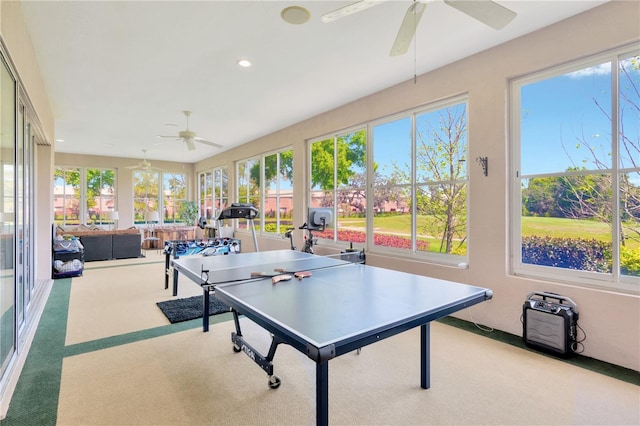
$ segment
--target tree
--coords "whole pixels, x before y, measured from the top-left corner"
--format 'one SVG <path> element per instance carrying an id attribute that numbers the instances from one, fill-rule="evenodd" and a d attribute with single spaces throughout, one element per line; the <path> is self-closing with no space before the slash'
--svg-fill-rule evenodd
<path id="1" fill-rule="evenodd" d="M 522 190 L 523 215 L 545 216 L 595 220 L 609 224 L 619 221 L 620 243 L 624 246 L 628 238 L 640 241 L 640 172 L 637 171 L 640 166 L 640 141 L 638 131 L 640 116 L 640 57 L 633 57 L 619 62 L 619 101 L 617 126 L 613 125 L 612 113 L 608 98 L 603 102 L 595 96 L 591 98 L 594 106 L 612 125 L 612 131 L 617 133 L 619 161 L 617 165 L 611 164 L 612 150 L 611 139 L 602 138 L 588 138 L 581 134 L 576 137 L 576 149 L 584 148 L 588 154 L 582 159 L 572 158 L 564 144 L 566 155 L 574 166 L 567 169 L 565 175 L 555 177 L 533 178 L 529 180 L 527 187 Z M 623 170 L 618 174 L 619 202 L 619 218 L 613 218 L 614 184 L 610 170 L 614 165 Z M 598 145 L 595 140 L 607 142 Z"/>
<path id="2" fill-rule="evenodd" d="M 425 183 L 417 187 L 416 198 L 418 214 L 433 216 L 433 231 L 441 234 L 441 252 L 450 253 L 454 250 L 454 240 L 456 236 L 463 236 L 462 240 L 466 239 L 466 165 L 465 161 L 467 153 L 466 138 L 467 131 L 466 122 L 466 106 L 462 104 L 438 110 L 421 120 L 419 116 L 416 126 L 416 154 L 417 180 Z"/>
<path id="3" fill-rule="evenodd" d="M 289 150 L 264 157 L 264 163 L 265 185 L 267 186 L 280 176 L 290 181 L 293 180 L 293 150 Z M 261 180 L 261 173 L 260 162 L 255 162 L 250 169 L 250 178 L 257 188 L 260 188 Z M 278 169 L 278 156 L 280 160 L 280 165 Z"/>
<path id="4" fill-rule="evenodd" d="M 311 153 L 311 188 L 318 188 L 325 192 L 322 205 L 332 206 L 333 191 L 344 187 L 348 189 L 339 192 L 338 203 L 346 204 L 351 209 L 363 210 L 364 206 L 359 202 L 354 201 L 364 199 L 364 187 L 366 164 L 366 132 L 363 130 L 338 136 L 334 142 L 333 138 L 312 144 Z"/>
<path id="5" fill-rule="evenodd" d="M 538 178 L 533 178 L 528 181 L 528 186 L 522 189 L 522 197 L 523 215 L 528 216 L 553 217 L 563 217 L 563 213 L 558 207 L 559 181 L 557 177 L 542 177 Z"/>
<path id="6" fill-rule="evenodd" d="M 619 168 L 630 170 L 619 175 L 619 219 L 620 242 L 624 247 L 627 237 L 640 241 L 640 181 L 640 172 L 637 171 L 640 166 L 640 135 L 638 131 L 638 124 L 640 120 L 640 72 L 640 57 L 635 56 L 626 60 L 621 60 L 619 64 L 619 99 L 617 131 L 618 138 Z M 575 176 L 565 178 L 565 184 L 570 190 L 571 209 L 568 213 L 568 217 L 591 218 L 610 224 L 614 222 L 613 213 L 612 175 L 608 173 L 585 175 L 580 179 Z M 591 140 L 580 135 L 577 139 L 577 146 L 586 148 L 590 155 L 589 160 L 597 170 L 606 170 L 610 168 L 610 149 L 608 156 L 604 158 L 599 153 L 601 149 Z M 613 124 L 612 112 L 597 98 L 593 96 L 592 101 L 597 109 Z M 627 129 L 627 125 L 633 128 Z"/>

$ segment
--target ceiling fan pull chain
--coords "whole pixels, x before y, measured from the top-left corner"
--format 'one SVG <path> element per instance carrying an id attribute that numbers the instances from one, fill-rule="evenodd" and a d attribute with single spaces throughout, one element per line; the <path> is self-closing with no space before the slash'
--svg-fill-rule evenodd
<path id="1" fill-rule="evenodd" d="M 413 14 L 414 24 L 414 76 L 414 85 L 418 84 L 417 83 L 417 38 L 418 40 L 417 34 L 415 34 L 417 30 L 417 22 L 416 13 Z M 415 2 L 417 0 L 414 0 L 414 4 Z"/>

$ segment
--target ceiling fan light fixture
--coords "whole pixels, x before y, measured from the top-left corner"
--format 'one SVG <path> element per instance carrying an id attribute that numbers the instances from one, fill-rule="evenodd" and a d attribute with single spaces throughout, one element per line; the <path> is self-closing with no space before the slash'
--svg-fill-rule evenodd
<path id="1" fill-rule="evenodd" d="M 284 8 L 281 12 L 281 16 L 284 21 L 290 24 L 299 25 L 308 22 L 311 16 L 309 10 L 300 6 L 291 6 Z"/>
<path id="2" fill-rule="evenodd" d="M 192 140 L 196 137 L 196 133 L 189 130 L 183 130 L 178 133 L 179 137 L 185 139 Z"/>

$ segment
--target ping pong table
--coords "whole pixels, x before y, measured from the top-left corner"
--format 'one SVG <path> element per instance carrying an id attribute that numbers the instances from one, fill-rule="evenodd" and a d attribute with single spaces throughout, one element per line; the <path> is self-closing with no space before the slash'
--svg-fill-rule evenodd
<path id="1" fill-rule="evenodd" d="M 421 387 L 427 390 L 430 386 L 430 322 L 457 311 L 490 299 L 493 292 L 489 289 L 421 276 L 347 261 L 288 250 L 279 250 L 206 258 L 182 258 L 173 260 L 173 266 L 192 280 L 215 292 L 215 297 L 231 307 L 236 331 L 230 335 L 234 352 L 243 352 L 268 374 L 268 386 L 276 389 L 282 381 L 273 374 L 273 361 L 278 344 L 288 344 L 306 355 L 316 363 L 316 424 L 328 425 L 328 364 L 331 359 L 416 327 L 420 326 L 421 367 L 420 378 Z M 238 315 L 244 315 L 273 335 L 268 354 L 264 356 L 243 338 Z M 296 272 L 307 271 L 309 276 L 276 282 L 269 276 L 279 273 L 276 269 L 292 275 Z M 251 278 L 251 272 L 263 272 L 265 276 Z"/>

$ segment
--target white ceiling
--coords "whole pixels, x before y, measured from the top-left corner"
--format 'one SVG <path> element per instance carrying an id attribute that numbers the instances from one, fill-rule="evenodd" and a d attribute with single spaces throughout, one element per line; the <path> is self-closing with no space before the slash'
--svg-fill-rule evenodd
<path id="1" fill-rule="evenodd" d="M 60 152 L 140 158 L 145 148 L 147 158 L 191 163 L 214 155 L 222 150 L 196 143 L 196 151 L 188 151 L 183 142 L 156 138 L 158 134 L 173 135 L 186 126 L 183 110 L 193 110 L 189 128 L 200 136 L 230 148 L 406 80 L 418 75 L 559 21 L 606 2 L 581 0 L 561 1 L 498 1 L 518 14 L 503 30 L 496 31 L 438 0 L 429 3 L 418 28 L 416 42 L 405 56 L 390 57 L 389 52 L 410 1 L 390 1 L 330 23 L 323 23 L 319 16 L 354 1 L 26 1 L 21 3 L 56 120 L 55 151 Z M 294 25 L 284 22 L 280 15 L 282 8 L 299 4 L 311 11 L 311 18 L 306 24 Z M 236 63 L 239 58 L 251 59 L 253 67 L 241 69 Z"/>

